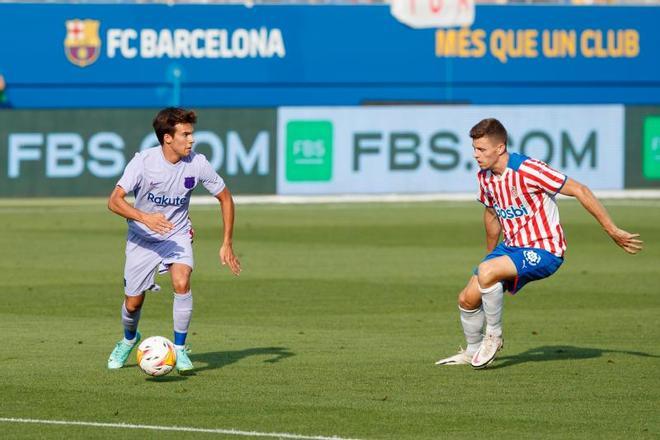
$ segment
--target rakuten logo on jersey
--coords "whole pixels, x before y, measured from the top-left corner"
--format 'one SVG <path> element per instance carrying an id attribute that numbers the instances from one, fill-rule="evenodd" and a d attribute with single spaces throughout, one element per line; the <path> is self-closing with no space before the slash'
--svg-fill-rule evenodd
<path id="1" fill-rule="evenodd" d="M 184 205 L 187 201 L 187 197 L 180 197 L 172 198 L 165 196 L 157 196 L 150 192 L 147 195 L 147 200 L 152 202 L 158 206 L 179 206 Z"/>
<path id="2" fill-rule="evenodd" d="M 506 209 L 502 209 L 496 205 L 494 207 L 496 213 L 500 218 L 505 219 L 512 219 L 521 217 L 529 214 L 525 206 L 521 205 L 517 207 L 511 207 Z"/>

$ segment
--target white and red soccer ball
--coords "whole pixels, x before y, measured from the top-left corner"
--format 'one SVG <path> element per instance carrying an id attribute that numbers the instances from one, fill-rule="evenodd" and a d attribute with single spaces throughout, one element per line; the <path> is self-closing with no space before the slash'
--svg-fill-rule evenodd
<path id="1" fill-rule="evenodd" d="M 168 374 L 176 366 L 176 353 L 172 342 L 166 338 L 161 336 L 153 336 L 145 339 L 138 347 L 137 354 L 137 362 L 142 371 L 151 376 L 162 376 Z"/>

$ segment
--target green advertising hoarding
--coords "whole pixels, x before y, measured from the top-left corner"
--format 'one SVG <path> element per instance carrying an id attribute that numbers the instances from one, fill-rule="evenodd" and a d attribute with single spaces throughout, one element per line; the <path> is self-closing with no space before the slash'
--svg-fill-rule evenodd
<path id="1" fill-rule="evenodd" d="M 286 155 L 286 178 L 291 181 L 327 181 L 331 179 L 332 173 L 332 121 L 292 121 L 287 124 Z"/>
<path id="2" fill-rule="evenodd" d="M 104 196 L 109 194 L 122 173 L 125 166 L 136 152 L 159 144 L 150 125 L 158 109 L 144 110 L 114 110 L 80 110 L 0 111 L 0 197 L 63 196 Z M 275 193 L 276 149 L 275 123 L 276 113 L 274 109 L 203 109 L 198 112 L 198 122 L 195 128 L 195 150 L 203 154 L 225 180 L 234 194 L 271 194 Z"/>
<path id="3" fill-rule="evenodd" d="M 660 106 L 635 106 L 626 108 L 626 127 L 625 188 L 660 188 Z"/>

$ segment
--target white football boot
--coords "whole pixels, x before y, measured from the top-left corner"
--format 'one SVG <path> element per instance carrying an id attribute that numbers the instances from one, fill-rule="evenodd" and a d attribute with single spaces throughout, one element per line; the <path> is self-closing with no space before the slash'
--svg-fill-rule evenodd
<path id="1" fill-rule="evenodd" d="M 460 348 L 458 353 L 454 355 L 437 361 L 434 365 L 467 365 L 471 364 L 471 360 L 474 353 L 469 353 L 461 348 Z"/>
<path id="2" fill-rule="evenodd" d="M 484 368 L 491 364 L 494 360 L 498 351 L 503 348 L 503 338 L 493 335 L 487 334 L 482 341 L 480 348 L 473 356 L 471 360 L 471 364 L 473 368 L 478 369 Z"/>

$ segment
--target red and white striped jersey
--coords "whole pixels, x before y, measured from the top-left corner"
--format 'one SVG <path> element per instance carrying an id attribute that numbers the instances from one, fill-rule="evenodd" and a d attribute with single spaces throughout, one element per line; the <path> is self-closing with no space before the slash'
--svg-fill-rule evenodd
<path id="1" fill-rule="evenodd" d="M 510 153 L 507 167 L 501 176 L 497 176 L 489 170 L 482 170 L 478 173 L 479 189 L 478 200 L 486 206 L 494 209 L 502 227 L 505 245 L 516 247 L 527 247 L 543 249 L 561 258 L 566 250 L 566 244 L 563 230 L 560 224 L 559 213 L 554 196 L 560 191 L 567 179 L 565 175 L 553 169 L 543 162 L 520 154 Z"/>

